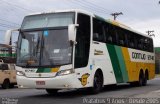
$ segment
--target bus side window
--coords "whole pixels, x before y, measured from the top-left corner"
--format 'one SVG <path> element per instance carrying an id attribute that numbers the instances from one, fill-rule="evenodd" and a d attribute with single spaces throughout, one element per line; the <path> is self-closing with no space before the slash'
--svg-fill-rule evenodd
<path id="1" fill-rule="evenodd" d="M 117 39 L 118 37 L 117 31 L 115 26 L 112 26 L 111 29 L 112 42 L 112 44 L 117 45 L 118 45 Z"/>
<path id="2" fill-rule="evenodd" d="M 93 39 L 95 40 L 99 40 L 99 34 L 97 33 L 93 33 Z"/>
<path id="3" fill-rule="evenodd" d="M 149 52 L 153 52 L 153 40 L 151 39 L 149 39 L 148 46 L 148 50 Z"/>
<path id="4" fill-rule="evenodd" d="M 115 44 L 117 44 L 116 39 L 116 31 L 115 26 L 114 26 L 110 24 L 106 24 L 104 28 L 105 29 L 105 33 L 106 43 L 113 44 L 117 45 Z"/>
<path id="5" fill-rule="evenodd" d="M 112 36 L 110 34 L 107 39 L 109 43 L 112 43 Z"/>
<path id="6" fill-rule="evenodd" d="M 104 27 L 102 26 L 104 26 L 102 22 L 103 21 L 96 20 L 98 19 L 93 18 L 93 39 L 94 41 L 105 42 L 104 29 Z"/>
<path id="7" fill-rule="evenodd" d="M 149 38 L 145 38 L 144 49 L 144 50 L 149 52 L 153 52 L 153 44 L 152 45 L 153 41 L 152 43 L 152 39 Z"/>
<path id="8" fill-rule="evenodd" d="M 111 26 L 108 25 L 110 24 L 106 24 L 104 27 L 105 32 L 105 36 L 106 40 L 105 38 L 106 41 L 104 42 L 111 44 L 112 44 L 113 39 L 112 38 Z"/>
<path id="9" fill-rule="evenodd" d="M 140 44 L 139 45 L 141 50 L 144 50 L 144 39 L 142 37 L 139 41 Z"/>
<path id="10" fill-rule="evenodd" d="M 116 27 L 117 41 L 117 45 L 122 46 L 127 46 L 126 37 L 126 35 L 124 31 L 126 31 L 121 28 L 117 27 Z"/>
<path id="11" fill-rule="evenodd" d="M 143 45 L 143 49 L 146 51 L 148 51 L 149 46 L 148 48 L 148 41 L 149 43 L 148 38 L 144 38 Z"/>
<path id="12" fill-rule="evenodd" d="M 136 46 L 137 46 L 136 49 L 141 50 L 143 49 L 142 38 L 140 35 L 136 34 L 135 33 Z"/>
<path id="13" fill-rule="evenodd" d="M 127 37 L 128 43 L 128 47 L 131 48 L 135 48 L 134 35 L 130 32 L 126 32 L 128 33 Z"/>

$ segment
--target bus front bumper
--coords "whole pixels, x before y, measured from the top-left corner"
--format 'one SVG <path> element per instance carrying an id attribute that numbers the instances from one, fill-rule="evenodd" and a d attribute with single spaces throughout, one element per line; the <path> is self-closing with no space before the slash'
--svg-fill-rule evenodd
<path id="1" fill-rule="evenodd" d="M 60 89 L 75 88 L 80 88 L 80 86 L 78 86 L 78 82 L 79 83 L 81 82 L 77 80 L 79 79 L 75 77 L 75 74 L 68 74 L 70 75 L 58 76 L 51 78 L 30 78 L 23 76 L 18 76 L 18 75 L 16 76 L 18 85 L 21 86 L 29 88 L 45 89 Z"/>

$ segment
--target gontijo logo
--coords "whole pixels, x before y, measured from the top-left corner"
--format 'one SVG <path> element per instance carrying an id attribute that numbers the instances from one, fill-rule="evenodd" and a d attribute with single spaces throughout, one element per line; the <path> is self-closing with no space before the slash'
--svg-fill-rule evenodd
<path id="1" fill-rule="evenodd" d="M 150 55 L 145 55 L 147 54 L 143 53 L 132 52 L 132 58 L 135 59 L 150 60 L 154 60 L 154 56 Z"/>
<path id="2" fill-rule="evenodd" d="M 87 80 L 90 75 L 89 73 L 86 73 L 82 75 L 81 78 L 78 79 L 80 80 L 82 85 L 85 86 L 87 84 Z"/>
<path id="3" fill-rule="evenodd" d="M 146 58 L 146 54 L 139 53 L 135 52 L 132 52 L 132 58 L 135 59 L 140 59 L 145 60 Z"/>
<path id="4" fill-rule="evenodd" d="M 130 61 L 135 62 L 141 62 L 145 63 L 143 62 L 148 63 L 154 63 L 155 58 L 154 57 L 154 53 L 144 51 L 132 49 L 128 49 L 130 60 Z"/>

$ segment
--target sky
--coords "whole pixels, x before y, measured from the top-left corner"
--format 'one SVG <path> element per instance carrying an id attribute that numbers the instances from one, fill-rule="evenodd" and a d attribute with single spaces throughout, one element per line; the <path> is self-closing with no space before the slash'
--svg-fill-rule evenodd
<path id="1" fill-rule="evenodd" d="M 147 35 L 146 31 L 150 31 L 154 30 L 155 37 L 153 37 L 155 47 L 160 47 L 160 6 L 159 2 L 160 0 L 0 0 L 0 43 L 4 43 L 4 39 L 5 31 L 9 29 L 19 28 L 21 24 L 24 17 L 25 16 L 32 13 L 38 12 L 42 12 L 55 10 L 72 9 L 81 9 L 86 10 L 102 17 L 106 19 L 114 19 L 112 18 L 114 17 L 109 14 L 116 12 L 121 12 L 124 14 L 117 17 L 117 21 L 126 25 L 137 31 Z M 18 39 L 16 33 L 13 37 L 13 42 L 14 42 Z"/>

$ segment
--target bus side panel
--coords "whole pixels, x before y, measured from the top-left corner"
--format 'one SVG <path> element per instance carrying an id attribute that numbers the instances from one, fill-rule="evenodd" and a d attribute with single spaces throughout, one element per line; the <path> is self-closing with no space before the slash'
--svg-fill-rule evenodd
<path id="1" fill-rule="evenodd" d="M 122 49 L 122 47 L 109 44 L 107 44 L 107 49 L 108 49 L 111 60 L 115 75 L 117 82 L 118 83 L 122 83 L 126 82 L 125 83 L 129 81 L 128 73 L 129 73 L 127 69 L 128 69 L 126 66 L 126 64 L 130 64 L 126 62 L 129 62 L 125 60 L 124 55 Z"/>
<path id="2" fill-rule="evenodd" d="M 155 76 L 155 63 L 153 64 L 149 64 L 149 69 L 150 67 L 149 74 L 149 79 L 153 79 Z"/>
<path id="3" fill-rule="evenodd" d="M 93 61 L 92 59 L 93 65 L 93 69 L 96 71 L 98 68 L 102 70 L 104 78 L 104 85 L 115 84 L 117 83 L 116 78 L 111 61 L 108 50 L 107 51 L 106 44 L 104 43 L 98 42 L 98 44 L 93 44 L 94 49 L 93 50 L 94 54 L 93 52 Z M 95 74 L 94 72 L 93 74 Z"/>
<path id="4" fill-rule="evenodd" d="M 117 83 L 122 83 L 123 81 L 122 73 L 120 69 L 120 64 L 118 59 L 118 55 L 114 46 L 114 45 L 107 44 L 107 47 L 111 61 L 112 65 L 115 75 Z"/>
<path id="5" fill-rule="evenodd" d="M 117 52 L 117 56 L 119 61 L 120 69 L 122 73 L 123 78 L 123 82 L 128 82 L 128 73 L 126 67 L 126 65 L 124 64 L 126 64 L 123 56 L 122 49 L 120 46 L 115 46 L 116 52 Z"/>
<path id="6" fill-rule="evenodd" d="M 136 71 L 137 67 L 136 69 L 136 63 L 131 62 L 130 57 L 128 50 L 128 49 L 123 47 L 122 50 L 123 55 L 125 62 L 126 67 L 128 74 L 129 82 L 134 81 L 135 81 L 136 75 Z"/>
<path id="7" fill-rule="evenodd" d="M 154 53 L 151 53 L 137 50 L 133 49 L 125 48 L 123 46 L 122 50 L 124 58 L 126 65 L 126 67 L 128 71 L 129 82 L 137 81 L 139 80 L 139 76 L 140 70 L 143 70 L 144 74 L 146 70 L 148 70 L 149 78 L 150 79 L 154 78 L 155 74 L 155 64 L 154 59 L 151 59 L 148 57 L 153 56 L 154 58 Z M 134 56 L 134 54 L 135 52 L 139 54 L 145 55 L 145 57 L 141 56 L 136 56 L 138 55 Z"/>

